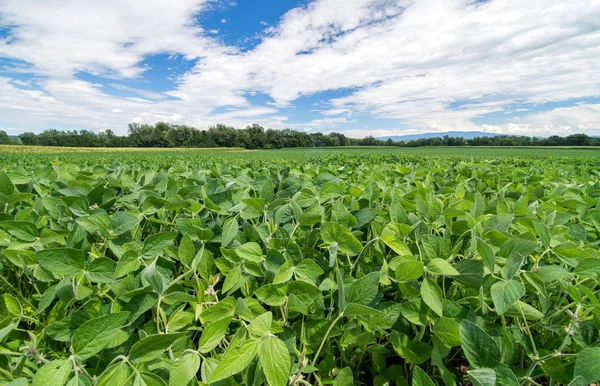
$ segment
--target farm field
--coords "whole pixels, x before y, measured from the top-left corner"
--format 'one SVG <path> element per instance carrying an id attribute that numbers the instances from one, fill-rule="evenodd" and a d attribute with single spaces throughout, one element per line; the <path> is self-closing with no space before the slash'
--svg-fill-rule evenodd
<path id="1" fill-rule="evenodd" d="M 36 148 L 0 146 L 0 384 L 21 385 L 340 385 L 586 385 L 600 381 L 600 257 L 600 148 L 333 148 L 256 151 L 213 149 L 152 150 Z"/>

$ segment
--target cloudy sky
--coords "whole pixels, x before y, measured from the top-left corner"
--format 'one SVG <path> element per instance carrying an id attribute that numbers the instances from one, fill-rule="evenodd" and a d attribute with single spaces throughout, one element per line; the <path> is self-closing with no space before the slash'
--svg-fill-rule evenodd
<path id="1" fill-rule="evenodd" d="M 253 121 L 267 127 L 317 131 L 340 131 L 352 136 L 406 134 L 455 130 L 537 135 L 579 133 L 600 134 L 600 0 L 223 0 L 0 0 L 0 128 L 11 134 L 50 128 L 99 130 L 109 128 L 123 135 L 129 122 L 150 123 L 163 120 L 203 128 L 221 122 L 240 128 Z"/>

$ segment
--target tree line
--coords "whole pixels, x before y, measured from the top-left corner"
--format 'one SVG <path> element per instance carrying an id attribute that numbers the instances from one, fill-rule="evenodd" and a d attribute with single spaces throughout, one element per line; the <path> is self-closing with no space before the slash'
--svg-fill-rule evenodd
<path id="1" fill-rule="evenodd" d="M 238 129 L 222 124 L 214 125 L 203 131 L 189 126 L 160 122 L 153 125 L 132 123 L 128 125 L 128 134 L 124 136 L 115 135 L 111 129 L 96 133 L 89 130 L 74 130 L 64 131 L 53 129 L 46 130 L 39 134 L 28 132 L 19 135 L 16 141 L 0 130 L 0 144 L 21 143 L 25 145 L 72 147 L 153 147 L 161 148 L 188 147 L 210 148 L 215 147 L 242 147 L 248 149 L 274 149 L 298 147 L 374 146 L 420 147 L 425 146 L 600 146 L 600 138 L 591 137 L 585 134 L 575 134 L 564 137 L 552 136 L 546 138 L 508 135 L 501 135 L 490 137 L 476 137 L 471 139 L 447 136 L 401 141 L 383 140 L 368 136 L 361 139 L 347 137 L 343 134 L 334 132 L 327 134 L 319 133 L 308 133 L 291 129 L 276 130 L 264 128 L 257 124 L 250 125 L 243 129 Z"/>

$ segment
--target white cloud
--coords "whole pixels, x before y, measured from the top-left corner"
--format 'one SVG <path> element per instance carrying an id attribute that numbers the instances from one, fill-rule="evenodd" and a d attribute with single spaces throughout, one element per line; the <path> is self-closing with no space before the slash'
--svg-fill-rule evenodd
<path id="1" fill-rule="evenodd" d="M 221 23 L 227 23 L 227 19 L 223 18 L 222 20 L 221 18 Z"/>
<path id="2" fill-rule="evenodd" d="M 38 129 L 53 123 L 77 124 L 91 128 L 110 127 L 123 133 L 127 122 L 166 120 L 201 126 L 222 122 L 241 126 L 254 120 L 264 125 L 345 129 L 368 134 L 377 132 L 367 128 L 357 129 L 359 116 L 389 119 L 395 134 L 408 127 L 418 131 L 479 130 L 513 133 L 566 133 L 599 129 L 600 111 L 597 104 L 588 103 L 536 113 L 536 105 L 600 96 L 600 3 L 596 0 L 532 0 L 517 3 L 501 0 L 476 3 L 470 0 L 317 0 L 287 12 L 276 25 L 265 28 L 261 42 L 248 52 L 223 44 L 194 20 L 207 7 L 211 0 L 172 2 L 157 0 L 108 0 L 100 3 L 92 0 L 4 0 L 0 12 L 0 25 L 11 26 L 11 37 L 0 41 L 0 56 L 24 61 L 13 66 L 11 71 L 33 71 L 43 91 L 19 89 L 11 78 L 0 78 L 0 113 L 7 122 L 18 122 Z M 151 70 L 141 62 L 150 55 L 162 53 L 197 61 L 192 69 L 178 78 L 172 90 L 160 94 L 119 84 L 120 78 L 134 79 Z M 299 97 L 335 90 L 348 90 L 346 95 L 321 102 L 323 118 L 291 125 L 279 109 L 293 105 Z M 110 95 L 103 85 L 76 79 L 78 71 L 111 78 L 110 85 L 138 95 L 121 99 Z M 527 114 L 499 125 L 476 125 L 473 121 L 493 112 L 503 114 L 515 110 Z M 254 106 L 247 97 L 258 93 L 266 94 L 274 100 L 274 105 Z"/>

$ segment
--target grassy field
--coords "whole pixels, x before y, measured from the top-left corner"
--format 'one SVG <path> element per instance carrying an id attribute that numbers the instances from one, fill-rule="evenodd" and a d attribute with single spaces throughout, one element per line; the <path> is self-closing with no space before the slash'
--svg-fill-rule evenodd
<path id="1" fill-rule="evenodd" d="M 594 147 L 423 147 L 413 148 L 383 147 L 292 148 L 272 150 L 248 150 L 240 148 L 200 148 L 196 149 L 182 148 L 171 149 L 153 148 L 78 148 L 0 145 L 0 155 L 21 154 L 45 158 L 55 155 L 78 153 L 86 154 L 91 153 L 116 153 L 120 155 L 160 153 L 159 154 L 171 154 L 186 157 L 195 155 L 210 156 L 222 156 L 228 154 L 233 157 L 262 158 L 299 158 L 314 157 L 333 154 L 359 155 L 366 154 L 411 154 L 429 156 L 455 156 L 478 157 L 549 157 L 600 157 L 600 148 Z"/>
<path id="2" fill-rule="evenodd" d="M 586 385 L 600 381 L 600 149 L 565 148 L 333 148 L 250 151 L 239 149 L 78 149 L 0 147 L 0 385 L 138 386 L 243 385 L 307 386 L 314 385 Z"/>

